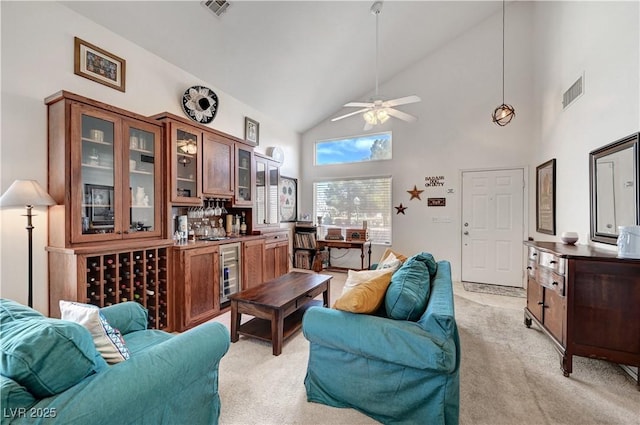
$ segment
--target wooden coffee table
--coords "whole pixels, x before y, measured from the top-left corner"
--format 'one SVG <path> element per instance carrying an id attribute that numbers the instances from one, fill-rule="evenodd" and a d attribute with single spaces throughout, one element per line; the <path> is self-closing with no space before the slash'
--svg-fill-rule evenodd
<path id="1" fill-rule="evenodd" d="M 301 328 L 303 315 L 307 308 L 314 305 L 320 305 L 329 306 L 330 294 L 330 281 L 333 276 L 321 274 L 298 272 L 291 272 L 277 278 L 267 281 L 260 285 L 240 292 L 230 296 L 231 304 L 231 342 L 237 342 L 240 334 L 272 342 L 273 355 L 278 356 L 282 351 L 283 341 L 289 337 Z M 242 314 L 248 314 L 255 317 L 244 324 L 240 324 Z M 323 295 L 323 302 L 313 299 L 321 294 Z"/>

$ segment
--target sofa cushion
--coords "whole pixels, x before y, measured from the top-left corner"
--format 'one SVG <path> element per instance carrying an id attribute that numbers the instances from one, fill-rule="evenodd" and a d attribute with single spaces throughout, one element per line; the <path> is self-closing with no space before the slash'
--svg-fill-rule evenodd
<path id="1" fill-rule="evenodd" d="M 37 401 L 27 389 L 11 379 L 4 376 L 0 375 L 0 405 L 3 409 L 3 418 L 5 414 L 12 412 L 17 412 L 20 408 L 25 409 L 30 407 L 36 403 Z"/>
<path id="2" fill-rule="evenodd" d="M 370 276 L 368 280 L 361 283 L 353 287 L 345 293 L 334 303 L 333 308 L 354 313 L 362 313 L 369 314 L 375 312 L 382 304 L 393 273 L 392 269 L 375 271 L 365 271 L 368 273 L 359 272 L 355 272 L 364 275 Z"/>
<path id="3" fill-rule="evenodd" d="M 429 297 L 431 276 L 436 274 L 437 268 L 437 264 L 431 254 L 425 253 L 421 253 L 409 258 L 393 275 L 389 287 L 385 296 L 385 308 L 388 317 L 399 320 L 404 320 L 417 321 L 421 316 L 425 310 Z"/>
<path id="4" fill-rule="evenodd" d="M 3 322 L 1 329 L 2 337 L 1 342 L 0 373 L 22 385 L 35 397 L 42 398 L 54 395 L 64 391 L 83 380 L 87 376 L 105 369 L 107 365 L 95 348 L 92 337 L 85 327 L 75 323 L 58 319 L 32 317 Z"/>
<path id="5" fill-rule="evenodd" d="M 72 321 L 78 323 L 88 329 L 94 341 L 96 348 L 105 360 L 110 364 L 114 364 L 128 359 L 130 354 L 119 331 L 111 326 L 100 312 L 99 307 L 93 305 L 74 302 L 62 301 L 59 302 L 62 319 Z"/>
<path id="6" fill-rule="evenodd" d="M 3 298 L 4 299 L 0 299 L 0 323 L 4 323 L 10 321 L 17 320 L 25 318 L 31 318 L 42 319 L 46 318 L 42 314 L 35 310 L 12 300 Z"/>
<path id="7" fill-rule="evenodd" d="M 376 269 L 380 269 L 387 268 L 390 266 L 395 266 L 396 269 L 400 267 L 407 259 L 407 257 L 400 253 L 396 252 L 389 248 L 386 248 L 377 264 L 376 265 Z"/>
<path id="8" fill-rule="evenodd" d="M 341 296 L 343 295 L 357 286 L 363 283 L 366 283 L 372 281 L 381 276 L 384 276 L 388 274 L 389 270 L 379 270 L 364 270 L 358 271 L 352 270 L 348 270 L 347 278 L 343 287 Z"/>

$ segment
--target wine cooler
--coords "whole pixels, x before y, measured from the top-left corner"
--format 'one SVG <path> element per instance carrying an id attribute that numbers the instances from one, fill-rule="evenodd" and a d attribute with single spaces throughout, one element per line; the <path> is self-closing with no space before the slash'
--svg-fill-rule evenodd
<path id="1" fill-rule="evenodd" d="M 86 302 L 101 307 L 105 307 L 122 302 L 133 301 L 140 303 L 148 310 L 148 322 L 149 328 L 162 329 L 168 328 L 167 299 L 168 290 L 167 286 L 168 272 L 167 247 L 110 253 L 86 257 Z"/>
<path id="2" fill-rule="evenodd" d="M 241 243 L 233 243 L 231 244 L 225 244 L 220 246 L 220 304 L 222 308 L 227 302 L 228 304 L 230 295 L 241 290 L 240 286 L 241 276 Z"/>

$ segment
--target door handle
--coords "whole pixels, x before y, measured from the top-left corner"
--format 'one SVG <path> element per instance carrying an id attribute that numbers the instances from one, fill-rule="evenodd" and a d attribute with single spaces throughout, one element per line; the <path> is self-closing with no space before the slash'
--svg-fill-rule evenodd
<path id="1" fill-rule="evenodd" d="M 470 232 L 466 231 L 462 233 L 465 235 L 469 235 L 469 233 Z"/>

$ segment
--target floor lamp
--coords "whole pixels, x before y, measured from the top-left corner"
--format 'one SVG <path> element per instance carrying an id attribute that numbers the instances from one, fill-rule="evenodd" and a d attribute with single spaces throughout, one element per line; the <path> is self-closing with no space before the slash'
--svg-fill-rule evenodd
<path id="1" fill-rule="evenodd" d="M 56 203 L 50 195 L 34 180 L 15 180 L 12 184 L 0 198 L 0 207 L 26 207 L 27 226 L 26 227 L 28 234 L 28 303 L 29 307 L 33 307 L 32 291 L 33 281 L 33 265 L 32 252 L 33 248 L 32 237 L 32 231 L 34 227 L 32 224 L 32 208 L 35 206 L 45 206 L 56 205 Z"/>

